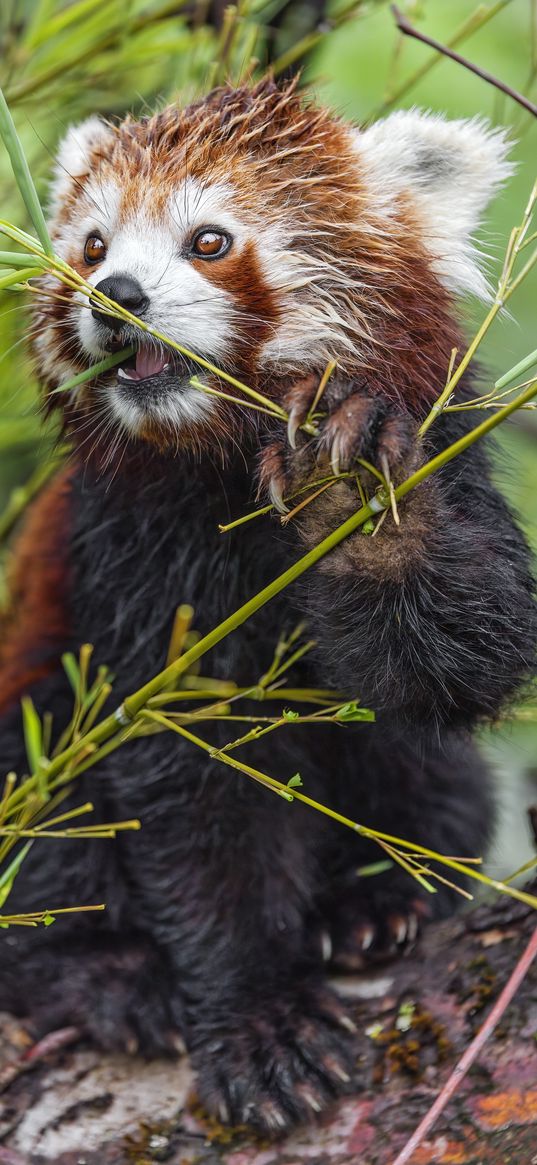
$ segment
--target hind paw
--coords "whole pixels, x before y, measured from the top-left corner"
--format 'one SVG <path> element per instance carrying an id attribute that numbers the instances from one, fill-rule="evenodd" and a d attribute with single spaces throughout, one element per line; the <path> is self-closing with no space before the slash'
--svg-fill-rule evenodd
<path id="1" fill-rule="evenodd" d="M 292 994 L 286 994 L 261 1001 L 258 1010 L 236 1015 L 214 1026 L 214 1037 L 206 1036 L 198 1045 L 194 1034 L 193 1064 L 198 1073 L 198 1094 L 206 1110 L 224 1123 L 253 1126 L 260 1133 L 274 1137 L 283 1134 L 296 1123 L 314 1119 L 339 1095 L 352 1089 L 353 1058 L 350 1038 L 354 1025 L 335 996 L 325 987 L 308 985 Z"/>
<path id="2" fill-rule="evenodd" d="M 317 932 L 317 944 L 324 962 L 334 971 L 345 974 L 360 971 L 373 962 L 384 961 L 412 950 L 424 926 L 431 916 L 431 904 L 411 887 L 409 893 L 402 890 L 385 891 L 367 894 L 360 888 L 349 894 L 323 911 L 324 918 Z"/>

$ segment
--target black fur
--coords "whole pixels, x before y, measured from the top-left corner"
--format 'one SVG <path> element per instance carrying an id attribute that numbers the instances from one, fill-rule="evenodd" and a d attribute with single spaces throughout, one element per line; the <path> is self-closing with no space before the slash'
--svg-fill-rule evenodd
<path id="1" fill-rule="evenodd" d="M 220 1117 L 274 1132 L 311 1114 L 349 1084 L 351 1058 L 344 1013 L 323 982 L 322 935 L 331 931 L 334 965 L 355 965 L 361 954 L 404 941 L 406 916 L 452 909 L 449 893 L 417 901 L 416 884 L 401 871 L 358 880 L 355 868 L 380 857 L 375 846 L 297 803 L 289 804 L 167 733 L 126 744 L 77 784 L 76 801 L 91 797 L 100 820 L 140 817 L 143 832 L 96 843 L 43 841 L 32 848 L 8 905 L 15 910 L 107 901 L 106 915 L 59 921 L 46 932 L 9 931 L 1 938 L 0 1005 L 32 1016 L 35 1032 L 69 1021 L 78 1023 L 105 1047 L 136 1042 L 147 1053 L 174 1049 L 174 1032 L 183 1034 L 198 1070 L 200 1096 Z M 533 669 L 536 624 L 527 548 L 502 499 L 490 483 L 484 452 L 475 448 L 439 475 L 434 496 L 437 516 L 426 552 L 401 585 L 363 575 L 334 577 L 317 568 L 213 650 L 203 662 L 203 673 L 252 683 L 269 663 L 278 631 L 305 616 L 318 643 L 314 658 L 295 668 L 293 683 L 335 684 L 379 712 L 376 725 L 289 727 L 240 754 L 284 781 L 300 770 L 307 793 L 355 819 L 452 854 L 481 854 L 490 835 L 492 812 L 488 775 L 466 731 L 481 717 L 493 717 Z M 251 495 L 253 453 L 223 470 L 148 454 L 144 467 L 109 482 L 81 469 L 74 480 L 72 502 L 72 646 L 93 642 L 96 662 L 106 662 L 116 675 L 115 702 L 163 666 L 175 608 L 180 601 L 194 605 L 197 629 L 204 634 L 301 553 L 295 529 L 256 521 L 224 536 L 216 524 L 243 511 Z M 59 671 L 32 693 L 40 709 L 52 709 L 59 731 L 71 709 L 68 688 Z M 0 724 L 3 768 L 24 769 L 21 720 L 17 709 Z M 468 421 L 455 413 L 432 426 L 428 451 L 455 438 Z M 202 727 L 213 741 L 229 738 L 227 728 Z"/>

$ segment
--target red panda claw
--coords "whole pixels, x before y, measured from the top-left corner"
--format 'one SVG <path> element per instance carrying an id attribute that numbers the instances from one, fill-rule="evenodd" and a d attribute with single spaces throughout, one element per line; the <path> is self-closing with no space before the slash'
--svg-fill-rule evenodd
<path id="1" fill-rule="evenodd" d="M 272 478 L 269 487 L 269 495 L 273 505 L 278 512 L 282 514 L 288 513 L 288 508 L 284 501 L 281 486 L 276 478 Z"/>
<path id="2" fill-rule="evenodd" d="M 301 422 L 300 416 L 300 412 L 296 407 L 290 410 L 287 427 L 287 434 L 289 443 L 293 449 L 296 449 L 296 434 Z"/>
<path id="3" fill-rule="evenodd" d="M 332 472 L 336 478 L 340 473 L 340 464 L 341 450 L 339 437 L 336 436 L 332 444 L 330 454 L 330 461 Z"/>

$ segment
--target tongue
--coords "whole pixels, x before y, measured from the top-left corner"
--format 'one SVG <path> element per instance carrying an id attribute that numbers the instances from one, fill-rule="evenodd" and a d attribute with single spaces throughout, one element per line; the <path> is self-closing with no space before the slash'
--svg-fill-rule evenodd
<path id="1" fill-rule="evenodd" d="M 135 379 L 144 379 L 160 373 L 168 362 L 165 356 L 159 356 L 151 351 L 149 348 L 142 347 L 136 353 Z"/>

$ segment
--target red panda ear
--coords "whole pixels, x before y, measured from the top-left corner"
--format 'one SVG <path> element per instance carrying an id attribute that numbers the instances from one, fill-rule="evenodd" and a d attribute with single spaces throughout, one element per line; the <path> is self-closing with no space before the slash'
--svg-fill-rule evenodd
<path id="1" fill-rule="evenodd" d="M 56 162 L 49 195 L 50 214 L 53 218 L 64 207 L 66 200 L 84 180 L 95 166 L 96 155 L 107 150 L 114 140 L 114 129 L 94 115 L 77 126 L 71 126 L 59 146 L 56 157 Z"/>
<path id="2" fill-rule="evenodd" d="M 391 216 L 400 197 L 405 194 L 412 202 L 423 227 L 422 240 L 430 254 L 437 274 L 449 289 L 458 293 L 470 292 L 482 298 L 488 298 L 487 280 L 480 269 L 480 254 L 473 239 L 473 233 L 479 225 L 483 211 L 501 185 L 515 169 L 506 159 L 510 144 L 504 129 L 492 127 L 483 119 L 449 121 L 439 115 L 410 110 L 397 112 L 356 135 L 356 147 L 382 214 Z"/>

